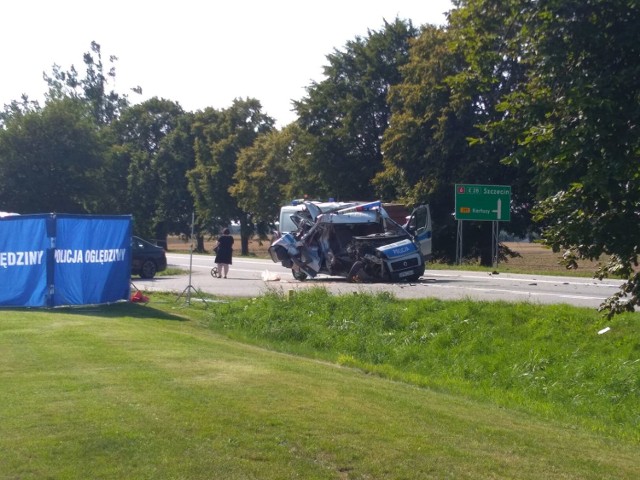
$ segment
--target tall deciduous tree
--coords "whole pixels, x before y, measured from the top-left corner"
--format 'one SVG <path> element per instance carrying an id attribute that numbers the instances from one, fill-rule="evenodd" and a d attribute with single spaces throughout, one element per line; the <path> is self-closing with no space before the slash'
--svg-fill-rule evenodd
<path id="1" fill-rule="evenodd" d="M 510 135 L 521 148 L 509 159 L 513 162 L 530 160 L 536 165 L 536 179 L 541 201 L 536 215 L 545 225 L 544 238 L 556 251 L 565 251 L 567 266 L 574 266 L 577 258 L 597 259 L 604 255 L 611 256 L 600 272 L 601 277 L 614 272 L 630 278 L 619 295 L 613 297 L 602 307 L 612 313 L 631 309 L 640 304 L 640 274 L 634 273 L 640 251 L 640 97 L 640 37 L 637 32 L 640 21 L 640 6 L 636 0 L 549 0 L 542 2 L 522 2 L 520 16 L 523 20 L 516 30 L 519 43 L 527 47 L 523 53 L 523 60 L 532 71 L 529 81 L 504 101 L 503 110 L 508 113 L 504 123 L 492 125 L 491 134 Z"/>
<path id="2" fill-rule="evenodd" d="M 231 191 L 232 195 L 236 197 L 241 208 L 250 213 L 260 224 L 271 224 L 278 219 L 280 207 L 298 198 L 304 198 L 310 191 L 317 192 L 321 183 L 318 172 L 305 170 L 306 158 L 312 138 L 294 122 L 280 131 L 275 130 L 258 137 L 254 145 L 243 150 L 239 157 L 235 178 L 236 182 Z"/>
<path id="3" fill-rule="evenodd" d="M 110 88 L 110 82 L 114 82 L 116 74 L 115 65 L 118 59 L 113 55 L 109 57 L 109 66 L 107 71 L 102 59 L 101 45 L 92 40 L 90 51 L 85 53 L 83 59 L 85 72 L 82 78 L 73 64 L 68 71 L 64 71 L 59 65 L 54 65 L 49 76 L 46 72 L 43 76 L 49 87 L 46 99 L 59 99 L 64 97 L 81 98 L 89 104 L 95 120 L 99 124 L 108 124 L 115 120 L 123 109 L 129 105 L 128 96 L 119 94 Z M 141 93 L 140 86 L 130 89 L 137 93 Z"/>
<path id="4" fill-rule="evenodd" d="M 187 173 L 195 167 L 194 135 L 192 129 L 194 114 L 186 113 L 177 119 L 177 125 L 161 140 L 159 149 L 156 156 L 156 166 L 158 183 L 156 215 L 163 223 L 164 231 L 170 234 L 179 234 L 190 235 L 192 227 L 192 215 L 195 210 L 194 200 L 189 189 L 189 184 Z M 202 239 L 202 232 L 194 226 L 194 235 L 198 238 Z"/>
<path id="5" fill-rule="evenodd" d="M 322 178 L 321 191 L 307 193 L 346 199 L 360 198 L 364 199 L 371 198 L 374 192 L 371 182 L 375 174 L 381 169 L 382 161 L 381 141 L 389 122 L 390 110 L 386 99 L 389 88 L 401 81 L 400 67 L 407 62 L 410 42 L 418 33 L 411 23 L 397 19 L 392 23 L 386 23 L 381 31 L 370 31 L 366 38 L 357 38 L 347 43 L 343 51 L 338 50 L 327 56 L 329 64 L 323 69 L 326 79 L 309 87 L 306 98 L 294 103 L 299 117 L 299 124 L 313 137 L 305 162 L 307 171 L 314 171 Z"/>
<path id="6" fill-rule="evenodd" d="M 39 213 L 46 212 L 79 213 L 95 212 L 100 196 L 102 179 L 98 175 L 105 149 L 96 124 L 85 103 L 77 99 L 64 98 L 48 101 L 44 108 L 14 115 L 6 120 L 4 129 L 0 129 L 0 203 L 6 209 L 21 213 Z"/>
<path id="7" fill-rule="evenodd" d="M 3 110 L 0 114 L 0 129 L 4 126 L 5 122 L 10 120 L 15 117 L 26 114 L 26 113 L 40 110 L 40 106 L 39 102 L 30 100 L 26 94 L 23 94 L 20 100 L 14 100 L 9 103 L 4 105 Z"/>
<path id="8" fill-rule="evenodd" d="M 279 206 L 286 202 L 287 198 L 286 189 L 290 179 L 290 165 L 293 148 L 291 131 L 298 128 L 292 123 L 282 131 L 274 130 L 258 137 L 253 145 L 242 150 L 238 159 L 236 172 L 234 178 L 236 182 L 231 188 L 230 192 L 237 200 L 239 207 L 246 212 L 250 212 L 255 221 L 263 223 L 272 223 L 278 216 Z"/>
<path id="9" fill-rule="evenodd" d="M 426 26 L 410 50 L 410 61 L 402 70 L 404 81 L 391 89 L 392 120 L 385 136 L 385 170 L 375 179 L 379 191 L 397 192 L 409 203 L 429 202 L 432 206 L 436 228 L 434 247 L 436 255 L 448 260 L 454 259 L 457 229 L 453 218 L 455 183 L 513 185 L 515 211 L 511 222 L 502 226 L 509 231 L 524 234 L 530 219 L 526 205 L 531 205 L 531 189 L 526 187 L 528 178 L 525 167 L 519 171 L 513 166 L 506 166 L 499 161 L 511 151 L 510 142 L 498 137 L 489 137 L 481 126 L 490 122 L 500 121 L 504 114 L 498 107 L 502 98 L 524 79 L 525 71 L 512 51 L 501 47 L 509 42 L 511 35 L 509 21 L 514 2 L 502 2 L 502 6 L 492 0 L 472 0 L 459 10 L 450 13 L 450 25 L 446 30 L 431 26 Z M 482 264 L 492 265 L 490 222 L 466 222 L 464 256 L 480 257 Z"/>
<path id="10" fill-rule="evenodd" d="M 195 138 L 194 146 L 196 165 L 189 173 L 189 187 L 194 197 L 200 226 L 215 235 L 221 226 L 227 225 L 232 221 L 239 221 L 241 229 L 241 254 L 248 254 L 248 242 L 253 230 L 253 222 L 248 212 L 244 211 L 230 192 L 236 172 L 239 155 L 243 149 L 252 146 L 258 136 L 273 130 L 274 120 L 262 112 L 260 102 L 255 99 L 235 99 L 231 107 L 224 110 L 207 109 L 196 114 L 193 125 Z"/>
<path id="11" fill-rule="evenodd" d="M 119 118 L 110 125 L 111 138 L 114 143 L 110 162 L 107 167 L 109 173 L 106 177 L 114 192 L 119 192 L 111 199 L 118 211 L 132 212 L 136 233 L 150 238 L 164 240 L 167 234 L 167 219 L 164 215 L 166 205 L 162 204 L 162 199 L 168 200 L 165 189 L 171 189 L 165 170 L 167 166 L 166 161 L 159 165 L 158 158 L 163 140 L 175 129 L 184 113 L 181 107 L 175 102 L 157 98 L 152 98 L 140 104 L 129 107 L 123 110 Z M 186 168 L 182 173 L 183 179 L 186 174 Z"/>
<path id="12" fill-rule="evenodd" d="M 450 48 L 450 37 L 444 29 L 427 25 L 410 50 L 410 60 L 402 70 L 403 82 L 391 88 L 389 99 L 392 111 L 390 126 L 384 137 L 384 169 L 375 177 L 375 185 L 381 196 L 401 199 L 406 204 L 430 203 L 434 221 L 434 255 L 446 259 L 455 258 L 455 226 L 452 216 L 453 210 L 453 185 L 471 177 L 469 169 L 471 155 L 467 138 L 477 132 L 475 125 L 476 118 L 468 102 L 452 102 L 453 91 L 447 80 L 464 69 L 464 59 Z"/>

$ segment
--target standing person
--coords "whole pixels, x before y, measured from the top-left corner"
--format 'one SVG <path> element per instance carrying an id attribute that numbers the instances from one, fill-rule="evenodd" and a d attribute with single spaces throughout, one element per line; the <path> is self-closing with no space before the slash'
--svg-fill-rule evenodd
<path id="1" fill-rule="evenodd" d="M 225 228 L 222 233 L 224 233 L 219 237 L 214 249 L 216 252 L 216 256 L 214 261 L 217 265 L 218 269 L 218 278 L 220 278 L 223 274 L 226 279 L 229 269 L 229 267 L 232 263 L 232 258 L 234 238 L 230 234 L 229 228 Z"/>

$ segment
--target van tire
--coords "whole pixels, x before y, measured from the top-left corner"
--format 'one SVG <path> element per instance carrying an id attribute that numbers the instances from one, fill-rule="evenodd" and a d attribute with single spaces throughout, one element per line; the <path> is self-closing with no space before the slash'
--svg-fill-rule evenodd
<path id="1" fill-rule="evenodd" d="M 348 282 L 352 283 L 356 283 L 360 281 L 362 281 L 361 280 L 358 275 L 363 270 L 364 266 L 362 261 L 356 261 L 352 266 L 347 276 L 347 278 Z"/>
<path id="2" fill-rule="evenodd" d="M 307 274 L 301 271 L 297 270 L 292 270 L 292 274 L 295 280 L 301 281 L 305 281 L 307 278 Z"/>

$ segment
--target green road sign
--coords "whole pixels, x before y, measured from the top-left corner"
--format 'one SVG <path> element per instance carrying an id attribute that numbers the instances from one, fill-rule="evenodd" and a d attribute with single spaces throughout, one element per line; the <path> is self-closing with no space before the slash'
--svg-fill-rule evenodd
<path id="1" fill-rule="evenodd" d="M 455 184 L 455 216 L 456 220 L 497 221 L 510 221 L 510 210 L 511 186 L 495 185 L 475 185 Z"/>

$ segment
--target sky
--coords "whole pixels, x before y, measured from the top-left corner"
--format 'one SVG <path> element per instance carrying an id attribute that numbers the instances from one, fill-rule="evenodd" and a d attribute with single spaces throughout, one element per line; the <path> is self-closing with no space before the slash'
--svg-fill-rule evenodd
<path id="1" fill-rule="evenodd" d="M 100 45 L 104 65 L 112 55 L 117 57 L 115 91 L 127 94 L 133 104 L 155 96 L 178 102 L 187 111 L 201 110 L 207 107 L 222 109 L 230 107 L 235 98 L 256 98 L 262 103 L 262 112 L 276 119 L 276 125 L 281 127 L 296 119 L 290 101 L 302 99 L 312 82 L 323 80 L 323 66 L 327 65 L 326 56 L 358 37 L 366 37 L 368 31 L 382 31 L 385 20 L 391 22 L 398 18 L 412 21 L 414 26 L 429 24 L 443 25 L 446 21 L 445 13 L 452 8 L 450 0 L 226 0 L 127 0 L 8 0 L 0 3 L 0 67 L 2 74 L 0 85 L 0 107 L 27 94 L 30 99 L 41 101 L 47 88 L 42 72 L 50 73 L 55 63 L 65 71 L 73 65 L 79 70 L 83 65 L 83 55 L 94 40 Z M 143 87 L 142 97 L 128 90 L 137 86 Z"/>

